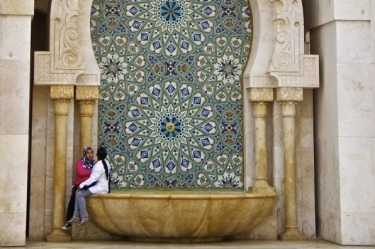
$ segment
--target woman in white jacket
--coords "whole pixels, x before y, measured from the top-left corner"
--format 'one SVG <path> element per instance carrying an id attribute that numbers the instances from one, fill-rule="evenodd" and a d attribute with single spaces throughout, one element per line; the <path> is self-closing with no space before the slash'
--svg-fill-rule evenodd
<path id="1" fill-rule="evenodd" d="M 85 197 L 93 194 L 104 193 L 109 193 L 110 176 L 109 167 L 109 162 L 105 159 L 107 155 L 105 148 L 99 148 L 97 152 L 98 161 L 97 161 L 92 170 L 90 177 L 79 185 L 76 195 L 75 208 L 73 216 L 68 222 L 71 223 L 77 221 L 81 222 L 77 225 L 82 225 L 86 223 L 89 219 L 86 207 Z M 92 187 L 87 187 L 91 185 L 96 182 Z"/>

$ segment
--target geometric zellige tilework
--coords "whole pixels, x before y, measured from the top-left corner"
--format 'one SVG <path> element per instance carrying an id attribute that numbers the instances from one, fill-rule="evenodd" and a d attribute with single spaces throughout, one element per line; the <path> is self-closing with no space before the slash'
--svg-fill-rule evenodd
<path id="1" fill-rule="evenodd" d="M 199 1 L 177 0 L 138 1 L 94 0 L 90 19 L 93 47 L 101 72 L 101 81 L 99 103 L 98 139 L 99 145 L 107 147 L 112 167 L 112 189 L 203 189 L 208 190 L 219 189 L 242 190 L 244 161 L 243 148 L 243 100 L 241 76 L 249 57 L 252 37 L 252 18 L 249 3 L 245 0 L 205 0 Z"/>

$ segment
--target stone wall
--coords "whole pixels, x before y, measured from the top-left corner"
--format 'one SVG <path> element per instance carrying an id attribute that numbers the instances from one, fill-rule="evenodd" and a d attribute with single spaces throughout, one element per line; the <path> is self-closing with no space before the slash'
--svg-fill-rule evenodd
<path id="1" fill-rule="evenodd" d="M 29 154 L 28 145 L 29 137 L 30 61 L 30 45 L 31 21 L 34 5 L 33 0 L 1 0 L 0 5 L 0 113 L 1 118 L 0 125 L 0 153 L 2 157 L 0 180 L 0 246 L 21 246 L 25 245 L 27 206 L 27 192 L 28 162 Z M 24 8 L 18 8 L 21 4 Z"/>
<path id="2" fill-rule="evenodd" d="M 321 87 L 315 92 L 316 134 L 316 154 L 318 214 L 318 228 L 321 238 L 341 244 L 348 245 L 374 245 L 375 209 L 374 123 L 375 114 L 374 103 L 374 57 L 372 52 L 374 45 L 374 25 L 372 21 L 375 13 L 373 4 L 370 0 L 348 1 L 311 1 L 305 0 L 306 27 L 311 33 L 311 51 L 320 55 L 321 61 Z"/>

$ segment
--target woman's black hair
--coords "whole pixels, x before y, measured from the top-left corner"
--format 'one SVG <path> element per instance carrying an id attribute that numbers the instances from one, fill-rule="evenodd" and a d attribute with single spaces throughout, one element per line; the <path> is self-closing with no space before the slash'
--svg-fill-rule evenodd
<path id="1" fill-rule="evenodd" d="M 107 152 L 105 148 L 103 147 L 99 147 L 101 148 L 98 148 L 97 154 L 98 160 L 101 160 L 104 166 L 105 171 L 107 180 L 109 180 L 108 167 L 108 166 L 105 159 L 107 156 Z"/>
<path id="2" fill-rule="evenodd" d="M 104 160 L 107 156 L 107 152 L 105 148 L 103 147 L 99 147 L 97 153 L 98 159 L 100 160 Z"/>

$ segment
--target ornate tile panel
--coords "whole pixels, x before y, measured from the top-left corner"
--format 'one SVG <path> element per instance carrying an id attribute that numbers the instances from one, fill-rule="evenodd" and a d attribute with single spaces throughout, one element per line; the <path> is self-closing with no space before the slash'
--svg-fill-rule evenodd
<path id="1" fill-rule="evenodd" d="M 199 1 L 179 0 L 136 1 L 94 0 L 92 5 L 91 30 L 94 51 L 102 73 L 99 102 L 99 144 L 107 147 L 112 165 L 113 189 L 170 189 L 220 189 L 243 190 L 243 166 L 242 91 L 241 74 L 245 67 L 249 56 L 252 37 L 252 18 L 249 3 L 244 0 Z"/>

